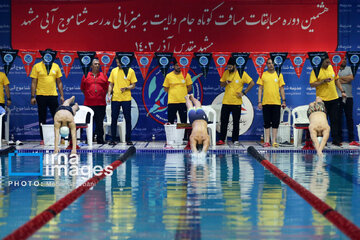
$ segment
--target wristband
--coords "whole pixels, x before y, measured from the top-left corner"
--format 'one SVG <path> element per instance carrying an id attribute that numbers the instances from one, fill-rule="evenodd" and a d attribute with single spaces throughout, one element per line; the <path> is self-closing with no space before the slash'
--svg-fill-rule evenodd
<path id="1" fill-rule="evenodd" d="M 286 102 L 286 99 L 281 100 L 284 102 Z"/>
<path id="2" fill-rule="evenodd" d="M 244 90 L 242 91 L 243 95 L 247 96 L 246 95 L 246 94 Z"/>
<path id="3" fill-rule="evenodd" d="M 31 98 L 35 98 L 35 96 L 31 96 Z"/>
<path id="4" fill-rule="evenodd" d="M 344 89 L 342 92 L 341 90 L 341 93 L 345 93 Z"/>
<path id="5" fill-rule="evenodd" d="M 7 98 L 8 101 L 11 101 L 11 98 Z"/>

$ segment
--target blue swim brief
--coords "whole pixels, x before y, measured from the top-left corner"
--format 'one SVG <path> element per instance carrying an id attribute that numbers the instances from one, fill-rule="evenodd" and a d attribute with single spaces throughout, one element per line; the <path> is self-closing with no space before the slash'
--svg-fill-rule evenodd
<path id="1" fill-rule="evenodd" d="M 207 122 L 208 122 L 208 119 L 206 114 L 202 108 L 196 108 L 192 107 L 194 108 L 189 109 L 188 113 L 188 117 L 191 125 L 195 120 L 203 120 Z"/>

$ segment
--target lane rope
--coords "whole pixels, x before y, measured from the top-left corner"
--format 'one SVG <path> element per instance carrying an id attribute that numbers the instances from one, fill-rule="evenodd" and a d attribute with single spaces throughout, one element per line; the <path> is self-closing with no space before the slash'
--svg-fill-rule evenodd
<path id="1" fill-rule="evenodd" d="M 351 239 L 360 239 L 360 230 L 357 226 L 331 207 L 289 176 L 283 172 L 270 162 L 263 156 L 252 146 L 247 148 L 248 153 L 254 157 L 254 158 L 274 175 L 286 184 L 305 200 L 328 220 L 332 223 L 341 231 Z"/>
<path id="2" fill-rule="evenodd" d="M 105 170 L 103 170 L 99 176 L 94 176 L 59 200 L 52 205 L 41 213 L 36 216 L 4 238 L 4 240 L 13 240 L 26 239 L 32 235 L 49 221 L 82 195 L 97 184 L 101 180 L 105 177 Z M 132 145 L 120 158 L 109 165 L 112 166 L 113 171 L 119 166 L 123 163 L 136 152 L 136 148 Z"/>

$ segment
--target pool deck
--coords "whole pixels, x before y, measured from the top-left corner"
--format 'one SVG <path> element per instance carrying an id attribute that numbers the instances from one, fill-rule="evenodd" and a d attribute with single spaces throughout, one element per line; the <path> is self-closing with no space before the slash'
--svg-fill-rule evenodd
<path id="1" fill-rule="evenodd" d="M 235 146 L 232 142 L 229 142 L 224 145 L 218 146 L 210 146 L 209 152 L 227 152 L 240 153 L 245 152 L 249 146 L 254 146 L 259 152 L 304 152 L 315 153 L 315 150 L 301 150 L 304 145 L 303 143 L 301 147 L 295 147 L 292 145 L 288 145 L 280 144 L 279 148 L 269 147 L 264 148 L 260 142 L 256 141 L 241 141 L 239 146 Z M 134 145 L 138 152 L 178 152 L 190 152 L 190 150 L 184 150 L 186 145 L 174 146 L 167 145 L 165 141 L 143 142 L 145 141 L 133 141 Z M 118 143 L 117 145 L 113 146 L 106 144 L 98 144 L 94 143 L 92 147 L 80 143 L 80 150 L 77 152 L 123 152 L 130 147 L 124 143 Z M 17 151 L 22 152 L 52 152 L 54 148 L 53 146 L 41 145 L 39 141 L 23 142 L 23 145 L 15 146 Z M 349 153 L 360 154 L 360 147 L 356 146 L 352 146 L 345 142 L 341 147 L 335 146 L 330 143 L 328 143 L 324 150 L 324 153 L 329 152 Z M 70 152 L 70 150 L 65 150 L 67 145 L 60 145 L 61 152 Z M 9 148 L 9 146 L 3 143 L 1 150 Z"/>

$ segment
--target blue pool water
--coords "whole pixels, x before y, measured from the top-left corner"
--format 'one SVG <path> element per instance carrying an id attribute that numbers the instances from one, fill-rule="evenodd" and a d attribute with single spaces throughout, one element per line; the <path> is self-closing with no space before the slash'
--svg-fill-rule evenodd
<path id="1" fill-rule="evenodd" d="M 112 175 L 105 178 L 69 206 L 33 235 L 32 239 L 293 239 L 345 239 L 347 237 L 285 184 L 280 181 L 249 155 L 245 154 L 209 154 L 205 158 L 194 158 L 190 154 L 176 153 L 138 153 L 115 170 Z M 313 154 L 287 153 L 264 154 L 272 163 L 358 226 L 360 226 L 360 164 L 359 155 L 341 154 L 327 154 L 322 162 Z M 0 168 L 1 177 L 0 186 L 0 238 L 6 236 L 73 190 L 88 179 L 86 171 L 76 177 L 60 175 L 46 177 L 8 176 L 8 157 L 2 157 Z M 92 168 L 96 165 L 106 166 L 118 158 L 120 154 L 85 153 L 80 155 L 80 167 Z M 32 161 L 12 159 L 13 169 L 25 169 L 34 168 Z M 39 186 L 29 186 L 30 182 L 39 184 Z"/>

